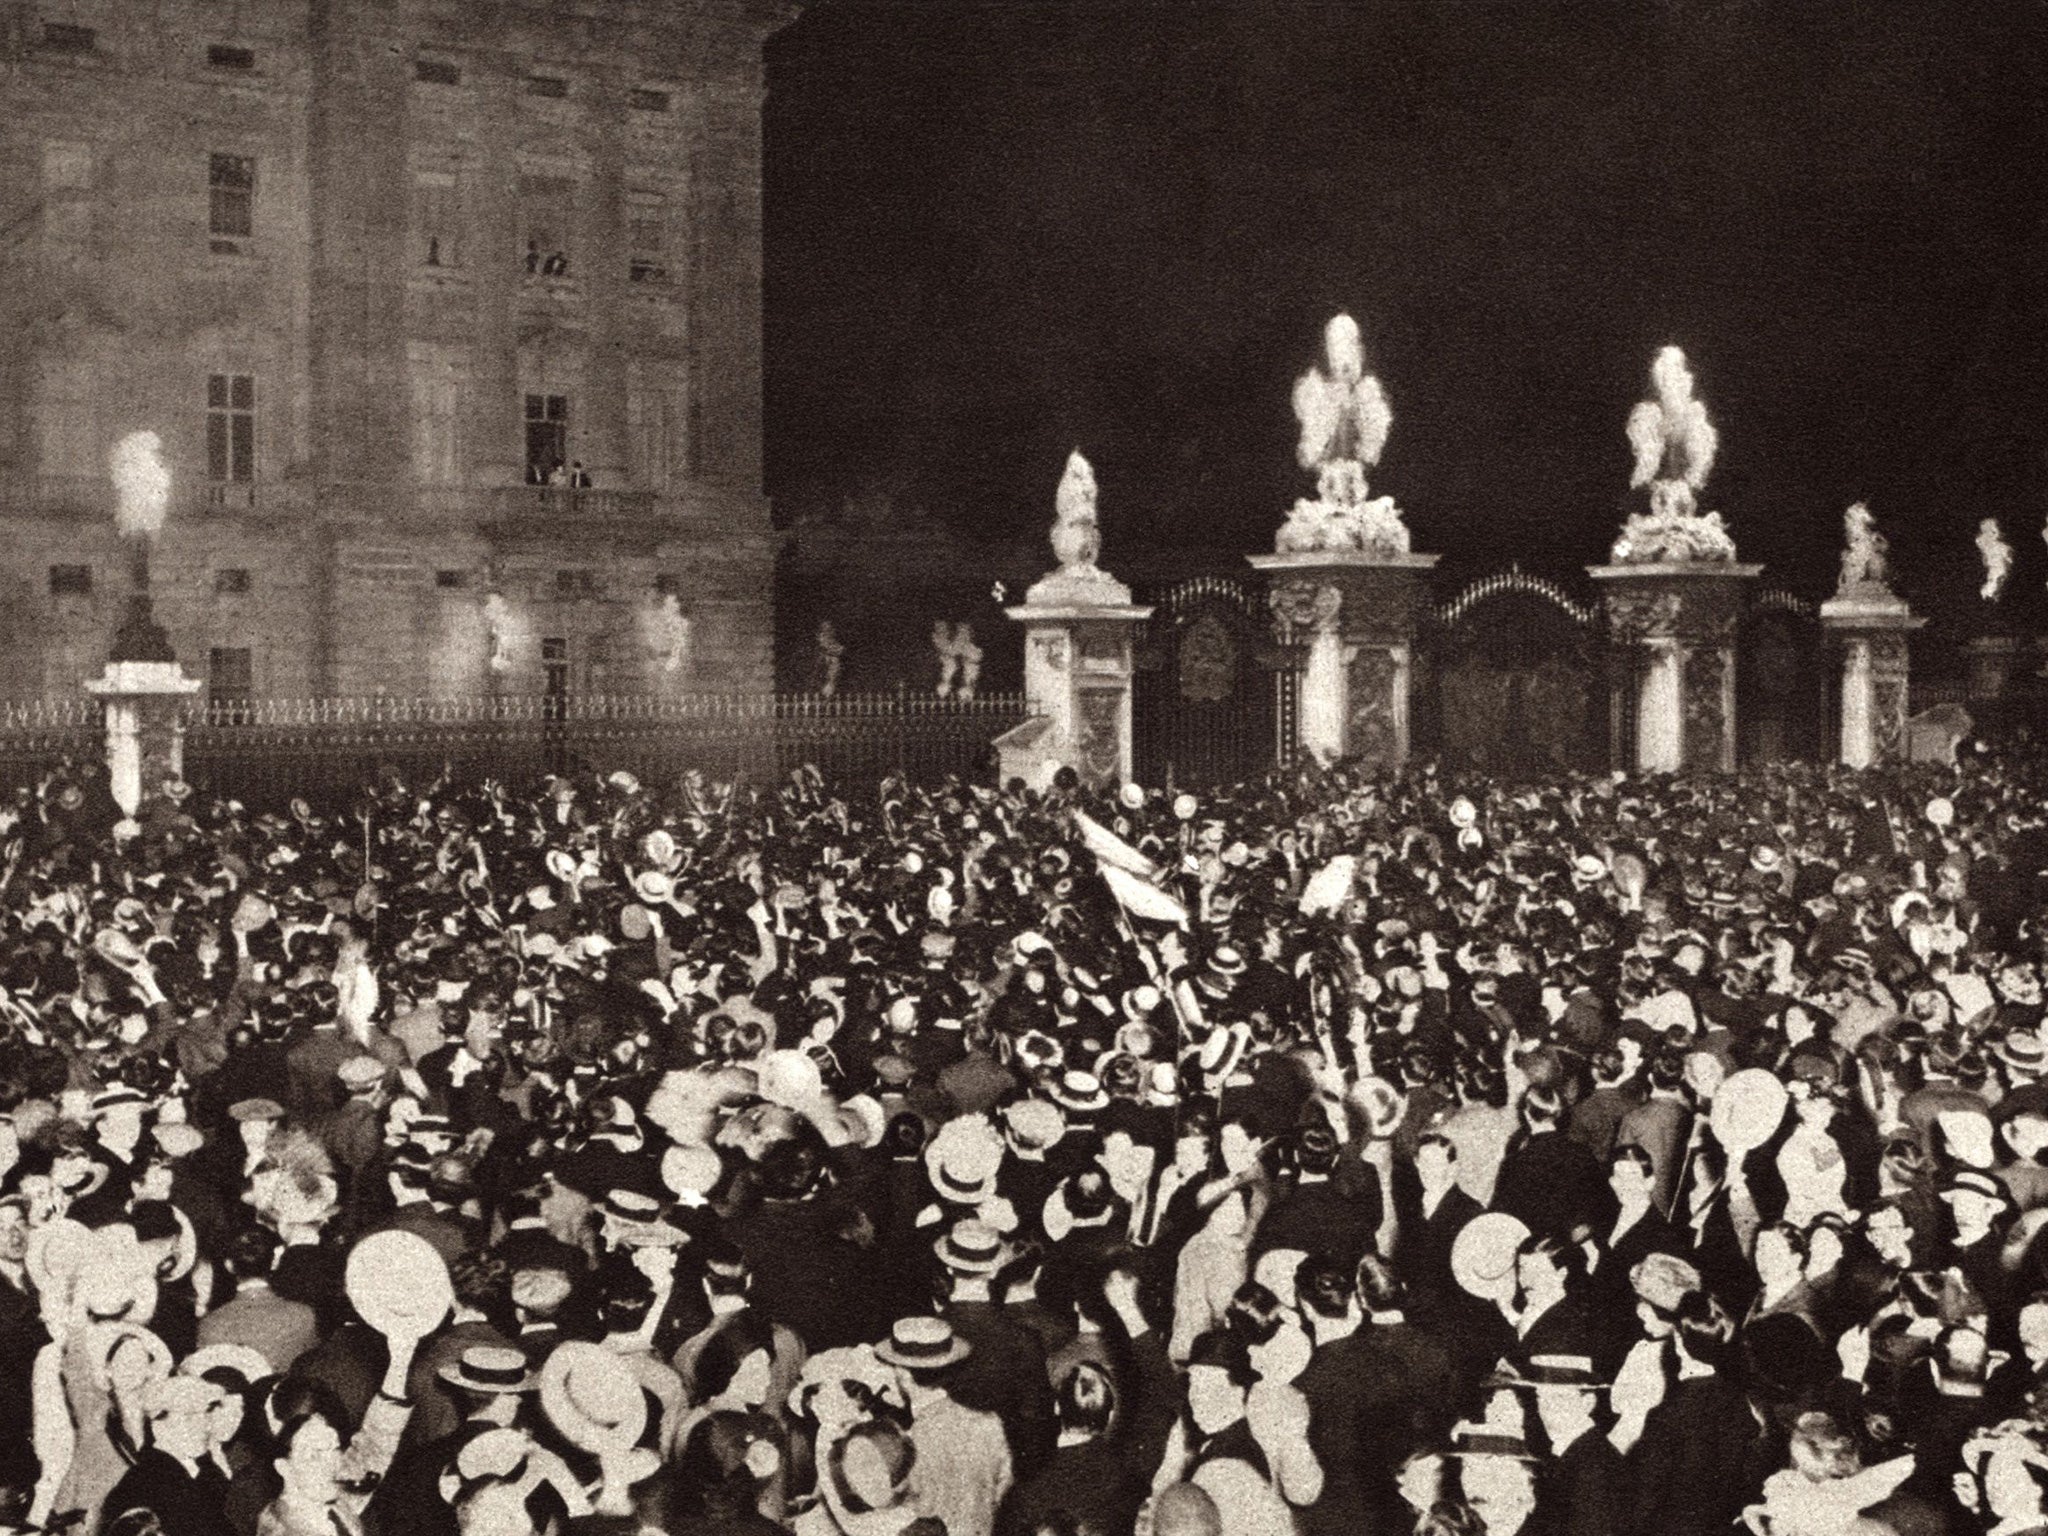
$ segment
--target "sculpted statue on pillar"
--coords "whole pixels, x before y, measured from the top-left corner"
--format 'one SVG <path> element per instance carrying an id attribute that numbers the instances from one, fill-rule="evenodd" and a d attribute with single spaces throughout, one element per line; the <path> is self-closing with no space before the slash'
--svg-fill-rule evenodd
<path id="1" fill-rule="evenodd" d="M 1362 341 L 1357 323 L 1347 314 L 1336 315 L 1325 328 L 1323 366 L 1304 373 L 1296 384 L 1292 402 L 1301 431 L 1297 457 L 1302 467 L 1317 473 L 1317 496 L 1298 500 L 1276 536 L 1275 547 L 1281 554 L 1326 550 L 1359 550 L 1382 554 L 1409 554 L 1411 537 L 1391 496 L 1368 500 L 1367 470 L 1377 465 L 1391 427 L 1392 413 L 1379 380 L 1364 371 Z"/>
<path id="2" fill-rule="evenodd" d="M 1845 534 L 1837 596 L 1848 597 L 1859 595 L 1891 595 L 1888 576 L 1888 540 L 1876 530 L 1873 517 L 1865 503 L 1859 502 L 1849 507 L 1844 515 Z"/>
<path id="3" fill-rule="evenodd" d="M 1995 518 L 1986 517 L 1981 522 L 1975 542 L 1986 573 L 1979 595 L 1982 600 L 1994 603 L 1998 601 L 2013 564 L 2014 555 Z"/>
<path id="4" fill-rule="evenodd" d="M 1700 513 L 1697 506 L 1718 449 L 1718 435 L 1708 418 L 1704 404 L 1693 396 L 1694 381 L 1682 349 L 1669 345 L 1659 352 L 1650 371 L 1656 399 L 1639 402 L 1630 414 L 1626 432 L 1636 460 L 1630 488 L 1649 488 L 1649 511 L 1630 514 L 1610 553 L 1612 564 L 1734 562 L 1737 552 L 1719 512 Z"/>

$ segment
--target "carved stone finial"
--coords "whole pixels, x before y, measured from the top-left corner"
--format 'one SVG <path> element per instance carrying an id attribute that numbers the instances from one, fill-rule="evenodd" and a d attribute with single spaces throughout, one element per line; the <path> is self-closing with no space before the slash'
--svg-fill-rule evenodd
<path id="1" fill-rule="evenodd" d="M 1100 532 L 1097 511 L 1098 488 L 1091 464 L 1077 449 L 1070 454 L 1056 494 L 1056 513 L 1050 540 L 1059 568 L 1030 587 L 1025 601 L 1033 606 L 1084 605 L 1121 605 L 1130 603 L 1130 589 L 1097 565 L 1100 552 Z"/>

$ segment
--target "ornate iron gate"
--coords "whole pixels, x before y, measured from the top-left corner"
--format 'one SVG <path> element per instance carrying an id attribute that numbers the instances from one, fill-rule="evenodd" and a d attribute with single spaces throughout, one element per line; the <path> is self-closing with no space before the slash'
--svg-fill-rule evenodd
<path id="1" fill-rule="evenodd" d="M 1183 580 L 1142 599 L 1155 605 L 1150 635 L 1141 653 L 1134 698 L 1134 746 L 1138 779 L 1145 783 L 1220 784 L 1257 776 L 1275 764 L 1280 712 L 1291 701 L 1294 678 L 1291 657 L 1271 639 L 1262 595 L 1250 584 L 1227 577 L 1205 576 Z"/>
<path id="2" fill-rule="evenodd" d="M 1838 727 L 1839 701 L 1832 686 L 1834 668 L 1823 641 L 1814 605 L 1779 589 L 1759 593 L 1744 619 L 1738 679 L 1739 756 L 1744 763 L 1791 759 L 1826 759 Z"/>
<path id="3" fill-rule="evenodd" d="M 1428 672 L 1420 687 L 1418 744 L 1448 766 L 1493 772 L 1597 767 L 1605 762 L 1607 725 L 1601 649 L 1593 610 L 1574 601 L 1556 584 L 1516 569 L 1478 580 L 1437 611 L 1427 639 Z"/>

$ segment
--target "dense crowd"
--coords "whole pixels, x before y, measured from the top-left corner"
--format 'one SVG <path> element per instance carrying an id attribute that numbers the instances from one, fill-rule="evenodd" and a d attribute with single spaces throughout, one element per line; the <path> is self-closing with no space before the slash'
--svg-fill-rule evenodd
<path id="1" fill-rule="evenodd" d="M 828 783 L 808 770 L 771 789 L 583 775 L 531 785 L 378 782 L 352 806 L 259 813 L 170 784 L 124 821 L 88 769 L 54 776 L 0 813 L 0 1525 L 133 1536 L 534 1536 L 563 1531 L 825 1536 L 1693 1536 L 2048 1532 L 2047 1052 L 2040 1020 L 2048 935 L 2048 760 L 2025 748 L 1875 774 L 1779 765 L 1711 779 L 1559 776 L 1542 784 L 1310 771 L 1212 794 Z"/>

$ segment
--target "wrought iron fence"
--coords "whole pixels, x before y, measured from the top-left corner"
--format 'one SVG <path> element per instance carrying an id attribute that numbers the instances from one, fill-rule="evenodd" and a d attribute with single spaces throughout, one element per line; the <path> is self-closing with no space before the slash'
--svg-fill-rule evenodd
<path id="1" fill-rule="evenodd" d="M 99 701 L 83 694 L 73 698 L 40 699 L 14 702 L 0 701 L 0 790 L 35 781 L 68 759 L 91 760 L 104 756 L 104 731 Z"/>
<path id="2" fill-rule="evenodd" d="M 519 781 L 548 773 L 627 770 L 649 783 L 663 783 L 694 767 L 717 779 L 772 780 L 810 763 L 830 778 L 859 781 L 899 772 L 926 782 L 949 775 L 992 777 L 992 739 L 1028 714 L 1021 694 L 944 699 L 899 693 L 862 695 L 499 695 L 437 699 L 396 697 L 274 698 L 201 701 L 187 713 L 185 775 L 198 792 L 269 806 L 300 796 L 317 803 L 344 799 L 388 768 L 413 782 L 440 774 Z M 68 757 L 97 760 L 103 749 L 97 701 L 56 699 L 0 706 L 0 782 L 27 783 Z"/>

